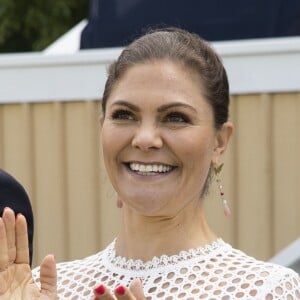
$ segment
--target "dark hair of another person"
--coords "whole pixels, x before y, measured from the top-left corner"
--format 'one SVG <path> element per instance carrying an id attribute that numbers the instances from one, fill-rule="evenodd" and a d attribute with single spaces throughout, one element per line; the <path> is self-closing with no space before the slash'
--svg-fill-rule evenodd
<path id="1" fill-rule="evenodd" d="M 124 49 L 119 57 L 115 62 L 111 64 L 108 70 L 108 77 L 105 86 L 102 102 L 102 111 L 105 115 L 107 101 L 115 85 L 130 67 L 139 64 L 162 60 L 165 60 L 180 64 L 195 71 L 200 77 L 202 81 L 198 83 L 204 88 L 204 96 L 211 106 L 214 116 L 215 127 L 218 129 L 228 120 L 229 94 L 229 86 L 226 72 L 220 58 L 207 42 L 197 35 L 178 28 L 166 28 L 164 29 L 152 30 L 134 41 Z"/>
<path id="2" fill-rule="evenodd" d="M 9 207 L 14 210 L 16 216 L 19 212 L 24 215 L 26 219 L 28 228 L 28 236 L 30 265 L 32 264 L 33 244 L 34 222 L 33 218 L 33 214 L 31 204 L 28 196 L 23 186 L 12 176 L 0 168 L 0 218 L 2 214 L 5 207 Z"/>

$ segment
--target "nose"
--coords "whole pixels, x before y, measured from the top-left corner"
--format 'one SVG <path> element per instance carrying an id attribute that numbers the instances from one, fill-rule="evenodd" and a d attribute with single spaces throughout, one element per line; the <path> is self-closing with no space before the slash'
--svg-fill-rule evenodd
<path id="1" fill-rule="evenodd" d="M 163 145 L 163 141 L 159 130 L 156 126 L 148 124 L 140 124 L 142 125 L 137 128 L 132 140 L 132 146 L 139 149 L 143 151 L 147 151 L 161 148 Z"/>

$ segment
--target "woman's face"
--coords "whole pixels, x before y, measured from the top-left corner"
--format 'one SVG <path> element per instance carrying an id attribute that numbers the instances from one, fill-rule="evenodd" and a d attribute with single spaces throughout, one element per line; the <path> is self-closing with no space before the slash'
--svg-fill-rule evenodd
<path id="1" fill-rule="evenodd" d="M 199 199 L 209 171 L 212 161 L 217 161 L 224 149 L 224 143 L 221 133 L 215 129 L 212 109 L 203 96 L 200 77 L 193 71 L 178 64 L 165 61 L 158 61 L 136 65 L 128 69 L 120 81 L 115 85 L 107 103 L 106 113 L 102 122 L 102 138 L 104 159 L 108 174 L 115 189 L 125 204 L 132 208 L 139 213 L 146 216 L 168 216 L 175 215 L 190 203 L 199 203 Z"/>

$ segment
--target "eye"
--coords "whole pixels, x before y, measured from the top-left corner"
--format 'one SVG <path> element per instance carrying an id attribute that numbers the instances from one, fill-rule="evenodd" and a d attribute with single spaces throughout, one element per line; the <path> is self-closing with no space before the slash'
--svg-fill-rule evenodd
<path id="1" fill-rule="evenodd" d="M 119 120 L 135 120 L 134 114 L 128 110 L 122 109 L 118 110 L 117 110 L 112 113 L 112 119 Z"/>
<path id="2" fill-rule="evenodd" d="M 164 121 L 168 122 L 177 123 L 190 123 L 190 119 L 184 114 L 179 112 L 171 112 L 164 117 Z"/>

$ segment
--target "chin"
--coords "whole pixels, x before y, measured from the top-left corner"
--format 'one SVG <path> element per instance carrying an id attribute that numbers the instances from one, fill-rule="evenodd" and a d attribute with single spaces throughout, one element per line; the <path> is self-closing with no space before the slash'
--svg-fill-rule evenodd
<path id="1" fill-rule="evenodd" d="M 124 202 L 136 212 L 142 215 L 147 216 L 156 216 L 161 215 L 162 212 L 167 205 L 166 201 L 165 201 L 159 197 L 154 197 L 156 196 L 152 194 L 154 193 L 148 195 L 144 193 L 143 195 L 134 195 L 128 196 L 125 198 L 124 196 Z"/>

